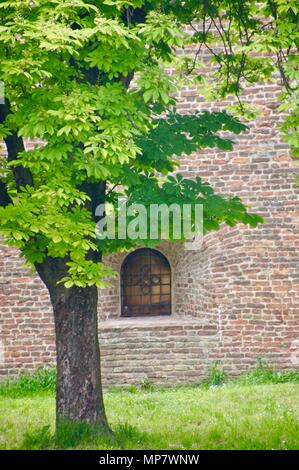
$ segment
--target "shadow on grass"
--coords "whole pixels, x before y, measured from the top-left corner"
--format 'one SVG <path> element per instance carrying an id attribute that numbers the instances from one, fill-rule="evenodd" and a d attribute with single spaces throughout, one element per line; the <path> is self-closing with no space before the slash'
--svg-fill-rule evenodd
<path id="1" fill-rule="evenodd" d="M 50 426 L 48 425 L 37 428 L 32 431 L 25 433 L 23 442 L 20 447 L 20 450 L 42 450 L 50 448 L 53 448 L 54 442 L 54 438 L 51 433 Z"/>
<path id="2" fill-rule="evenodd" d="M 125 449 L 146 448 L 151 446 L 156 437 L 144 432 L 139 431 L 137 428 L 126 423 L 117 425 L 112 434 L 108 434 L 85 423 L 64 423 L 55 434 L 52 433 L 49 425 L 40 427 L 26 433 L 20 449 L 25 450 L 65 449 L 85 448 L 94 449 Z"/>

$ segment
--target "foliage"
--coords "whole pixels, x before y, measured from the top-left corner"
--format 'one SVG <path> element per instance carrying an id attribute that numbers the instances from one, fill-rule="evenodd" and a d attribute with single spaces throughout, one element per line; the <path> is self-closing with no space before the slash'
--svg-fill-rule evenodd
<path id="1" fill-rule="evenodd" d="M 154 385 L 150 379 L 146 378 L 142 380 L 140 387 L 140 389 L 150 391 L 154 389 Z M 132 389 L 131 392 L 132 394 Z"/>
<path id="2" fill-rule="evenodd" d="M 298 449 L 298 384 L 292 383 L 259 385 L 249 384 L 245 385 L 233 384 L 222 387 L 194 388 L 187 387 L 174 389 L 147 391 L 140 390 L 133 394 L 128 391 L 120 390 L 105 394 L 106 409 L 115 437 L 110 437 L 92 432 L 85 424 L 71 429 L 64 429 L 63 438 L 59 443 L 54 433 L 55 409 L 55 401 L 52 395 L 38 394 L 34 396 L 11 399 L 4 396 L 0 402 L 0 449 L 48 449 L 63 448 L 88 449 L 217 449 Z"/>
<path id="3" fill-rule="evenodd" d="M 218 360 L 211 365 L 206 378 L 193 384 L 194 388 L 202 387 L 204 388 L 217 386 L 225 384 L 230 385 L 249 385 L 268 384 L 291 383 L 299 383 L 299 371 L 291 369 L 277 371 L 273 369 L 262 359 L 258 359 L 256 367 L 248 372 L 237 377 L 229 377 Z M 17 398 L 28 397 L 43 393 L 48 394 L 54 394 L 56 386 L 56 373 L 55 368 L 40 368 L 32 373 L 23 373 L 16 379 L 0 382 L 0 397 Z M 139 385 L 131 385 L 126 388 L 127 393 L 137 394 L 141 391 L 145 392 L 162 391 L 167 389 L 161 387 L 157 387 L 149 378 L 145 378 Z M 121 387 L 114 387 L 109 389 L 109 393 L 120 393 Z M 186 385 L 180 385 L 176 388 L 186 388 Z"/>
<path id="4" fill-rule="evenodd" d="M 299 383 L 299 372 L 295 370 L 291 370 L 279 371 L 273 370 L 263 359 L 259 359 L 257 362 L 256 368 L 244 375 L 240 376 L 237 380 L 238 383 L 243 384 L 265 384 L 270 383 L 274 384 L 291 382 L 295 383 Z"/>
<path id="5" fill-rule="evenodd" d="M 263 2 L 247 0 L 212 0 L 199 3 L 195 0 L 187 0 L 183 5 L 179 1 L 172 2 L 176 11 L 185 22 L 189 24 L 193 33 L 190 41 L 199 44 L 196 54 L 187 60 L 187 68 L 189 73 L 197 75 L 201 89 L 210 90 L 210 98 L 222 98 L 229 94 L 235 94 L 239 101 L 239 112 L 243 115 L 252 115 L 252 110 L 248 109 L 247 103 L 242 97 L 242 91 L 246 85 L 265 80 L 276 80 L 279 75 L 283 88 L 280 108 L 285 114 L 285 118 L 281 128 L 286 140 L 291 147 L 295 156 L 299 156 L 299 54 L 299 10 L 297 0 L 267 0 Z M 201 72 L 200 53 L 205 49 L 210 52 L 214 70 L 208 77 L 205 72 Z"/>
<path id="6" fill-rule="evenodd" d="M 222 385 L 226 382 L 227 378 L 226 374 L 221 366 L 219 361 L 215 361 L 217 362 L 213 363 L 210 369 L 208 376 L 204 379 L 202 383 L 207 386 L 218 386 Z"/>
<path id="7" fill-rule="evenodd" d="M 33 394 L 44 392 L 49 393 L 55 392 L 56 382 L 56 372 L 55 368 L 38 368 L 34 373 L 30 374 L 26 373 L 22 373 L 16 380 L 11 380 L 4 382 L 0 382 L 0 396 L 7 396 L 12 398 L 17 397 L 29 396 Z"/>
<path id="8" fill-rule="evenodd" d="M 204 225 L 206 230 L 218 229 L 222 222 L 232 226 L 240 222 L 254 227 L 263 219 L 249 212 L 239 199 L 217 196 L 210 187 L 199 179 L 195 181 L 161 176 L 175 170 L 180 155 L 200 148 L 215 147 L 230 151 L 233 140 L 222 135 L 244 131 L 245 127 L 235 118 L 225 113 L 207 113 L 178 117 L 173 93 L 181 86 L 176 74 L 165 73 L 175 62 L 176 48 L 186 46 L 191 39 L 182 26 L 186 19 L 174 1 L 106 1 L 9 0 L 0 3 L 0 76 L 5 85 L 5 103 L 0 106 L 1 135 L 8 149 L 8 159 L 1 161 L 0 196 L 1 234 L 7 244 L 18 247 L 28 263 L 38 268 L 47 260 L 59 259 L 65 261 L 68 271 L 60 280 L 68 288 L 75 285 L 83 288 L 95 284 L 100 287 L 107 285 L 105 280 L 113 275 L 112 270 L 101 262 L 101 253 L 124 249 L 143 240 L 118 240 L 106 243 L 95 238 L 95 207 L 106 201 L 114 203 L 120 195 L 134 202 L 147 200 L 148 194 L 167 203 L 175 199 L 180 205 L 200 200 L 204 205 Z M 29 138 L 43 141 L 44 145 L 25 150 L 23 141 Z M 191 3 L 184 2 L 192 14 L 198 9 Z"/>

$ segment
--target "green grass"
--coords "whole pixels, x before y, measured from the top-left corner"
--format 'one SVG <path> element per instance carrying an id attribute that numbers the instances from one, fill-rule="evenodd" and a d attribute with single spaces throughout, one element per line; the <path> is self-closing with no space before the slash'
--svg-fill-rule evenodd
<path id="1" fill-rule="evenodd" d="M 6 381 L 0 382 L 0 397 L 11 397 L 9 398 L 25 397 L 39 393 L 43 393 L 44 392 L 48 393 L 50 392 L 54 393 L 56 386 L 56 372 L 54 368 L 39 368 L 32 374 L 21 374 L 17 380 Z"/>
<path id="2" fill-rule="evenodd" d="M 115 390 L 105 393 L 105 402 L 109 421 L 115 433 L 115 438 L 93 434 L 87 426 L 81 425 L 76 428 L 62 430 L 59 443 L 54 436 L 55 414 L 55 399 L 52 391 L 40 390 L 35 393 L 29 388 L 27 395 L 19 388 L 19 397 L 11 385 L 9 394 L 3 385 L 0 392 L 0 449 L 40 449 L 51 448 L 102 449 L 299 449 L 299 443 L 299 384 L 292 376 L 291 382 L 276 384 L 271 383 L 263 384 L 231 382 L 221 386 L 178 387 L 171 389 L 156 389 L 151 387 L 146 389 Z"/>
<path id="3" fill-rule="evenodd" d="M 290 383 L 299 383 L 299 370 L 294 370 L 276 371 L 270 368 L 264 360 L 258 359 L 255 368 L 247 373 L 236 378 L 229 378 L 218 361 L 213 363 L 206 378 L 194 384 L 194 386 L 207 388 L 213 386 L 219 386 L 225 384 L 239 384 L 244 385 Z M 55 368 L 39 368 L 32 374 L 21 374 L 17 380 L 0 381 L 0 396 L 13 398 L 26 397 L 34 395 L 44 392 L 55 392 L 56 384 L 56 375 Z M 132 385 L 125 389 L 133 394 L 139 390 L 148 391 L 154 391 L 156 388 L 149 379 L 144 379 L 139 386 Z M 117 387 L 115 391 L 120 390 Z"/>

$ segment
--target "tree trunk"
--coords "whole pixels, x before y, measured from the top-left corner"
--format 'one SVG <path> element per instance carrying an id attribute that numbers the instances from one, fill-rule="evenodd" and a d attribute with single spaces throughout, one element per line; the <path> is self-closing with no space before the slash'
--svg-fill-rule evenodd
<path id="1" fill-rule="evenodd" d="M 57 390 L 56 402 L 57 424 L 61 421 L 83 421 L 106 427 L 107 423 L 104 408 L 101 386 L 100 365 L 100 355 L 98 339 L 97 310 L 97 287 L 81 288 L 74 287 L 66 302 L 59 302 L 53 306 L 55 323 L 57 362 Z"/>
<path id="2" fill-rule="evenodd" d="M 65 271 L 65 264 L 60 261 L 59 266 L 48 260 L 47 264 L 36 266 L 40 276 L 48 288 L 50 293 L 54 314 L 56 341 L 57 370 L 56 405 L 56 427 L 65 422 L 87 422 L 105 431 L 110 431 L 105 414 L 102 391 L 100 367 L 100 354 L 98 338 L 97 301 L 97 290 L 95 286 L 83 288 L 75 287 L 67 289 L 61 284 L 57 284 L 55 278 L 61 278 L 62 270 Z"/>

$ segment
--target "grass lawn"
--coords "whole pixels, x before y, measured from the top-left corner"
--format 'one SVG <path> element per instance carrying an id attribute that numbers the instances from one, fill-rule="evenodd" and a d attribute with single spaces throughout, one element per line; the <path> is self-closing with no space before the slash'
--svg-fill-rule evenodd
<path id="1" fill-rule="evenodd" d="M 299 449 L 299 383 L 263 384 L 251 384 L 229 383 L 218 387 L 185 387 L 173 389 L 141 390 L 137 389 L 106 392 L 105 400 L 109 421 L 116 435 L 114 439 L 106 437 L 93 437 L 81 430 L 78 435 L 68 436 L 57 445 L 53 435 L 54 430 L 55 404 L 53 392 L 40 391 L 26 396 L 0 396 L 0 449 L 72 448 L 89 449 L 247 449 Z"/>

